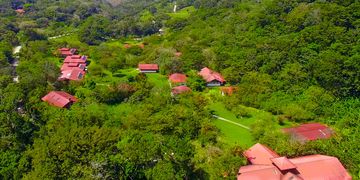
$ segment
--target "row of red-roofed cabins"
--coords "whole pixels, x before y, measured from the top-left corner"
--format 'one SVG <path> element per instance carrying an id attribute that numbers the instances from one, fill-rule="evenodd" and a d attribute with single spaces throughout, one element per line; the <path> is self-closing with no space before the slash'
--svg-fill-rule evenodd
<path id="1" fill-rule="evenodd" d="M 76 81 L 81 80 L 84 78 L 85 74 L 87 58 L 86 56 L 77 55 L 77 50 L 73 48 L 63 48 L 59 49 L 61 56 L 65 57 L 63 64 L 61 68 L 61 75 L 58 80 L 69 80 Z"/>

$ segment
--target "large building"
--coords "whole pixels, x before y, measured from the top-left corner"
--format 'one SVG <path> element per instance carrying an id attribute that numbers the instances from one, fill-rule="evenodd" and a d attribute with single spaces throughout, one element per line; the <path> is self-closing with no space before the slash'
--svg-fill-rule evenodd
<path id="1" fill-rule="evenodd" d="M 249 149 L 244 152 L 244 155 L 247 159 L 250 165 L 240 167 L 237 178 L 239 180 L 309 180 L 351 180 L 352 178 L 337 158 L 329 156 L 323 155 L 313 155 L 305 156 L 294 158 L 281 157 L 275 152 L 269 148 L 261 144 L 256 144 Z"/>
<path id="2" fill-rule="evenodd" d="M 220 86 L 224 85 L 226 81 L 225 80 L 220 73 L 214 71 L 206 67 L 200 70 L 199 75 L 203 77 L 203 78 L 206 82 L 208 87 L 215 86 Z"/>

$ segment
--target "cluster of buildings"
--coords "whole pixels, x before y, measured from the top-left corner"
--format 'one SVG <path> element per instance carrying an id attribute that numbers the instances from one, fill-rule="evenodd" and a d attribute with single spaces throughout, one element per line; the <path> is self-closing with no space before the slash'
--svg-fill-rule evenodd
<path id="1" fill-rule="evenodd" d="M 175 95 L 180 94 L 188 92 L 192 92 L 190 88 L 186 86 L 187 76 L 184 74 L 178 73 L 174 73 L 169 76 L 169 81 L 172 87 L 171 95 Z M 210 69 L 206 67 L 202 69 L 201 69 L 199 73 L 198 73 L 206 82 L 206 86 L 210 87 L 219 86 L 223 86 L 226 82 L 222 75 L 221 74 Z M 156 64 L 140 64 L 139 63 L 138 68 L 141 73 L 155 73 L 159 72 L 159 66 Z M 228 94 L 232 94 L 232 93 L 234 89 L 231 87 L 222 87 L 221 90 L 223 95 Z M 181 52 L 177 52 L 176 51 L 175 56 L 181 56 Z"/>
<path id="2" fill-rule="evenodd" d="M 58 80 L 68 80 L 75 81 L 82 80 L 84 77 L 86 73 L 86 69 L 87 57 L 85 56 L 77 55 L 77 50 L 73 48 L 61 48 L 59 50 L 62 57 L 65 57 L 63 64 L 61 68 L 61 75 Z"/>
<path id="3" fill-rule="evenodd" d="M 64 59 L 61 69 L 61 74 L 59 78 L 59 80 L 64 81 L 78 81 L 83 79 L 86 73 L 87 60 L 87 56 L 82 56 L 77 54 L 77 49 L 73 48 L 60 48 L 59 51 L 60 54 Z M 61 91 L 52 91 L 45 95 L 42 99 L 43 101 L 48 103 L 51 105 L 61 108 L 69 108 L 73 103 L 77 101 L 77 99 L 73 96 L 65 92 Z"/>
<path id="4" fill-rule="evenodd" d="M 335 157 L 318 154 L 292 158 L 281 156 L 266 146 L 261 144 L 256 144 L 243 153 L 248 162 L 248 165 L 240 167 L 237 178 L 239 180 L 255 180 L 259 179 L 274 180 L 301 180 L 314 179 L 351 180 L 351 177 L 339 160 Z M 59 80 L 80 80 L 84 78 L 86 67 L 86 56 L 76 55 L 76 49 L 62 48 L 60 50 L 62 56 L 65 57 L 64 62 L 61 68 L 62 74 Z M 303 124 L 299 126 L 290 128 L 283 128 L 282 131 L 290 135 L 293 140 L 303 142 L 329 138 L 333 135 L 333 131 L 328 127 L 319 123 L 311 123 L 307 124 Z M 68 108 L 78 100 L 75 97 L 63 91 L 52 91 L 42 98 L 42 100 L 54 106 L 61 108 Z M 187 78 L 186 74 L 177 73 L 169 75 L 169 82 L 172 88 L 171 94 L 176 95 L 184 93 L 191 92 L 190 88 L 186 86 Z M 205 67 L 198 74 L 205 80 L 208 87 L 223 86 L 226 82 L 221 74 Z M 141 73 L 155 73 L 159 72 L 159 66 L 156 64 L 139 64 L 138 68 Z M 231 95 L 236 88 L 230 87 L 220 87 L 221 91 L 223 95 Z"/>
<path id="5" fill-rule="evenodd" d="M 335 157 L 317 154 L 292 158 L 288 158 L 284 156 L 280 156 L 275 152 L 266 146 L 258 143 L 253 146 L 244 152 L 243 154 L 247 160 L 249 165 L 240 167 L 237 178 L 239 180 L 257 179 L 282 180 L 306 180 L 311 179 L 351 180 L 352 178 L 343 166 L 339 160 Z M 282 129 L 284 133 L 289 134 L 292 138 L 294 140 L 302 142 L 311 141 L 321 139 L 328 139 L 333 135 L 333 131 L 328 127 L 319 123 L 308 123 L 310 124 L 305 124 L 295 127 Z"/>

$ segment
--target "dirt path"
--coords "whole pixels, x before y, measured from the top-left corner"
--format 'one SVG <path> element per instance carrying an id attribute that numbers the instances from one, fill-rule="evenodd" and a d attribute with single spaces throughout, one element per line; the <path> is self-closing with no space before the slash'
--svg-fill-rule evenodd
<path id="1" fill-rule="evenodd" d="M 220 120 L 233 124 L 248 130 L 250 131 L 252 130 L 248 127 L 242 124 L 238 123 L 232 121 L 216 115 L 211 115 L 214 117 Z"/>

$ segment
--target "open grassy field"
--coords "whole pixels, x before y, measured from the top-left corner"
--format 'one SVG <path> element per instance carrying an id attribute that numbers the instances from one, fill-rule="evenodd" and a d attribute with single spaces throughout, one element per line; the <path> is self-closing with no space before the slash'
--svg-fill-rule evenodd
<path id="1" fill-rule="evenodd" d="M 235 123 L 238 123 L 251 128 L 252 125 L 257 121 L 265 120 L 269 120 L 277 117 L 268 112 L 249 107 L 241 106 L 252 116 L 248 117 L 243 117 L 237 118 L 234 113 L 226 109 L 224 104 L 221 102 L 215 102 L 209 105 L 209 109 L 213 111 L 214 114 L 221 117 L 231 121 Z M 231 123 L 217 119 L 215 118 L 214 123 L 222 132 L 223 136 L 219 137 L 219 140 L 229 144 L 237 144 L 245 148 L 249 147 L 255 143 L 251 134 L 251 131 Z M 294 124 L 288 121 L 285 121 L 283 126 L 276 123 L 276 127 L 280 128 L 289 127 Z M 277 121 L 268 121 L 271 123 L 275 123 Z"/>
<path id="2" fill-rule="evenodd" d="M 167 77 L 158 73 L 150 73 L 146 74 L 147 77 L 149 82 L 155 85 L 155 87 L 160 88 L 168 88 L 169 86 L 168 80 Z"/>
<path id="3" fill-rule="evenodd" d="M 242 147 L 246 148 L 251 146 L 254 142 L 253 143 L 253 138 L 250 131 L 234 124 L 232 124 L 218 119 L 214 119 L 214 124 L 219 128 L 223 135 L 223 136 L 219 137 L 219 140 L 231 145 L 239 145 Z M 237 123 L 243 124 L 243 125 L 247 126 L 251 125 L 252 120 L 250 118 L 238 119 L 232 112 L 228 111 L 222 103 L 218 102 L 210 105 L 209 108 L 210 109 L 214 111 L 214 114 Z"/>
<path id="4" fill-rule="evenodd" d="M 180 10 L 175 13 L 169 13 L 167 14 L 173 18 L 186 19 L 190 17 L 191 12 L 195 11 L 195 8 L 193 6 L 189 6 L 189 7 L 184 8 Z"/>

